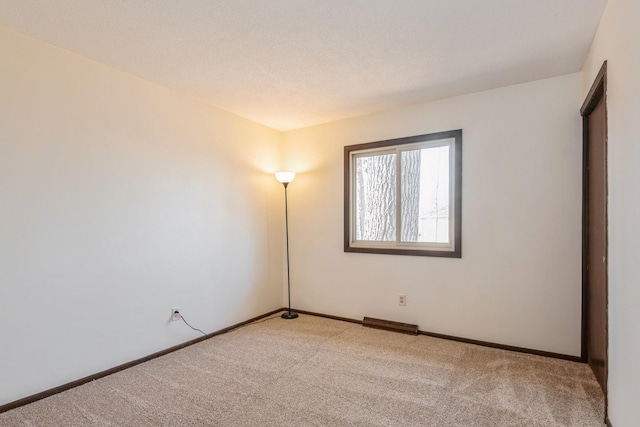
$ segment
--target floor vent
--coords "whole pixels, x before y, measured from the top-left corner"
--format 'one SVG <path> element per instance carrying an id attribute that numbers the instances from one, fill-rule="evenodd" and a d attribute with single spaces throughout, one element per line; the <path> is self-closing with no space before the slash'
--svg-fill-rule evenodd
<path id="1" fill-rule="evenodd" d="M 418 335 L 418 325 L 408 324 L 380 319 L 376 319 L 368 317 L 364 317 L 363 322 L 362 321 L 363 326 L 391 331 L 413 335 Z"/>

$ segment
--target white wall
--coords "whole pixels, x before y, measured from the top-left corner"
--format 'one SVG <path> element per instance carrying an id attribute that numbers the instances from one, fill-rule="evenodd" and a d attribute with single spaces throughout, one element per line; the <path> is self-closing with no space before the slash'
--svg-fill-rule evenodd
<path id="1" fill-rule="evenodd" d="M 280 166 L 280 133 L 205 105 L 170 90 L 11 31 L 0 29 L 0 288 L 1 316 L 0 335 L 0 405 L 123 363 L 199 336 L 182 323 L 168 323 L 171 306 L 180 306 L 190 324 L 210 332 L 281 307 L 282 265 L 282 188 L 270 174 Z"/>
<path id="2" fill-rule="evenodd" d="M 582 99 L 584 99 L 604 60 L 608 60 L 608 108 L 609 239 L 609 417 L 614 427 L 640 426 L 640 366 L 640 264 L 637 259 L 640 252 L 640 227 L 637 222 L 640 217 L 640 194 L 638 188 L 640 181 L 640 27 L 640 3 L 636 0 L 609 0 L 597 33 L 592 45 L 582 73 Z"/>
<path id="3" fill-rule="evenodd" d="M 300 172 L 290 189 L 292 305 L 300 309 L 358 319 L 368 316 L 418 324 L 421 330 L 577 356 L 580 352 L 581 294 L 581 120 L 579 114 L 580 74 L 574 74 L 473 94 L 284 133 L 283 160 L 287 168 Z M 463 128 L 462 259 L 347 253 L 343 253 L 343 147 L 347 145 L 454 129 Z M 398 307 L 397 296 L 400 292 L 407 295 L 407 307 Z"/>

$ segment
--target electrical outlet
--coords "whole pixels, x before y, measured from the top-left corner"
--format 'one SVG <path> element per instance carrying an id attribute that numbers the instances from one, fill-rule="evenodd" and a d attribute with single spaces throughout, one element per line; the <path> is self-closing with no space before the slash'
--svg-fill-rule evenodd
<path id="1" fill-rule="evenodd" d="M 171 321 L 178 321 L 181 319 L 180 308 L 181 307 L 172 307 L 171 310 Z"/>
<path id="2" fill-rule="evenodd" d="M 398 304 L 401 306 L 406 306 L 406 295 L 404 294 L 399 294 L 398 297 Z"/>

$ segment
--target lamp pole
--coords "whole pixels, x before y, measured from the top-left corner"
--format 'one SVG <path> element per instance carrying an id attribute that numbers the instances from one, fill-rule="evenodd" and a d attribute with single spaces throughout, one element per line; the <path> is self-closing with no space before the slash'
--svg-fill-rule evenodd
<path id="1" fill-rule="evenodd" d="M 294 319 L 299 317 L 297 313 L 291 311 L 291 295 L 290 272 L 289 238 L 288 213 L 288 193 L 287 189 L 288 185 L 295 178 L 295 174 L 291 172 L 280 172 L 276 174 L 276 178 L 283 184 L 285 192 L 285 224 L 286 246 L 287 275 L 288 301 L 288 311 L 280 315 L 284 319 Z"/>

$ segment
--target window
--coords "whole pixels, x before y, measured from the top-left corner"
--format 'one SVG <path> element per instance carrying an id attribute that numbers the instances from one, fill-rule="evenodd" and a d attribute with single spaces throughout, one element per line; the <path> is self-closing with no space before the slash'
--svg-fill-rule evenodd
<path id="1" fill-rule="evenodd" d="M 462 130 L 450 131 L 354 145 L 345 147 L 344 155 L 345 167 L 345 218 L 344 247 L 346 252 L 356 252 L 461 258 L 461 194 Z"/>

